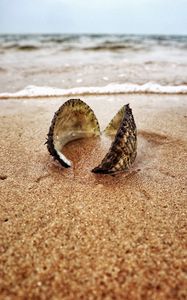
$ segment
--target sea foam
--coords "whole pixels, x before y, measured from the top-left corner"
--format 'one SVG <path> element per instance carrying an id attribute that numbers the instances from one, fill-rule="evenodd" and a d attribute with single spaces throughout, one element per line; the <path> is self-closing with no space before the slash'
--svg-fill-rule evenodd
<path id="1" fill-rule="evenodd" d="M 155 83 L 149 82 L 142 85 L 128 83 L 124 84 L 110 84 L 105 86 L 85 87 L 76 87 L 68 89 L 50 87 L 46 86 L 40 87 L 31 85 L 19 91 L 12 93 L 4 92 L 6 93 L 0 93 L 0 99 L 19 98 L 26 98 L 49 97 L 69 96 L 80 95 L 99 95 L 122 94 L 141 93 L 164 94 L 187 94 L 187 85 L 174 86 L 170 85 L 162 85 Z"/>

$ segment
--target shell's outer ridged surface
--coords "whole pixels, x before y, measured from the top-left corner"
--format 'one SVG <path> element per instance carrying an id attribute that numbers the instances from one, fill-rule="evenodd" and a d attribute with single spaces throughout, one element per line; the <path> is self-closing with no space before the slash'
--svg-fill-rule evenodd
<path id="1" fill-rule="evenodd" d="M 108 136 L 116 134 L 114 139 L 108 152 L 102 161 L 100 165 L 93 169 L 92 172 L 97 173 L 101 173 L 105 174 L 116 173 L 123 171 L 128 170 L 134 161 L 136 157 L 137 151 L 137 131 L 135 122 L 133 117 L 132 112 L 128 104 L 123 106 L 119 112 L 114 117 L 106 128 L 104 132 Z"/>
<path id="2" fill-rule="evenodd" d="M 62 147 L 69 142 L 76 139 L 87 137 L 91 137 L 100 135 L 100 129 L 98 121 L 92 109 L 85 103 L 79 99 L 70 99 L 63 104 L 55 114 L 50 127 L 49 130 L 47 142 L 47 147 L 49 152 L 53 157 L 59 161 L 62 166 L 67 168 L 71 166 L 71 162 L 62 154 Z"/>

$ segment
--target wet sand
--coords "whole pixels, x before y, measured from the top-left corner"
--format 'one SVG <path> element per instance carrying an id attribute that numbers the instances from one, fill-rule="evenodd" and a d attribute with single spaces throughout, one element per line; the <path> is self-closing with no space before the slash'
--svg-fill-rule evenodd
<path id="1" fill-rule="evenodd" d="M 50 157 L 44 144 L 53 114 L 66 99 L 0 100 L 0 122 L 1 126 L 0 153 L 0 269 L 0 299 L 150 299 L 186 299 L 187 295 L 186 289 L 187 253 L 186 223 L 187 217 L 186 203 L 187 191 L 186 187 L 187 133 L 187 96 L 132 95 L 120 96 L 86 96 L 80 98 L 88 103 L 95 112 L 103 129 L 108 122 L 123 104 L 129 103 L 133 111 L 138 130 L 138 155 L 134 165 L 128 173 L 113 176 L 92 174 L 90 170 L 97 165 L 107 149 L 108 142 L 102 140 L 86 141 L 82 140 L 73 142 L 65 147 L 64 152 L 74 163 L 73 168 L 63 169 Z"/>

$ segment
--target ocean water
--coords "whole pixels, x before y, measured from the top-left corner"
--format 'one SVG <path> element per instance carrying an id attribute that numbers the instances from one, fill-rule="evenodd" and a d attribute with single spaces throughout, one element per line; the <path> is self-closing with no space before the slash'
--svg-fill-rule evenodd
<path id="1" fill-rule="evenodd" d="M 122 35 L 0 35 L 0 98 L 18 97 L 56 96 L 81 94 L 102 94 L 125 93 L 168 93 L 173 94 L 180 93 L 187 94 L 187 36 L 170 36 Z"/>

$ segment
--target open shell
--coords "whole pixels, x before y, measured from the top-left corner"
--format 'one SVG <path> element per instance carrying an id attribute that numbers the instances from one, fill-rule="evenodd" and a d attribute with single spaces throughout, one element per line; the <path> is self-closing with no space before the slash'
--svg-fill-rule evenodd
<path id="1" fill-rule="evenodd" d="M 136 157 L 137 151 L 137 131 L 135 122 L 133 117 L 132 112 L 128 104 L 123 106 L 120 110 L 114 117 L 104 131 L 105 134 L 109 136 L 114 136 L 114 139 L 108 152 L 100 164 L 91 171 L 97 173 L 101 173 L 105 174 L 116 173 L 123 171 L 128 170 L 134 161 Z"/>
<path id="2" fill-rule="evenodd" d="M 80 138 L 91 137 L 100 135 L 100 130 L 97 118 L 91 108 L 85 103 L 79 99 L 70 99 L 63 104 L 55 114 L 50 127 L 49 130 L 47 142 L 47 147 L 49 152 L 53 157 L 59 161 L 62 166 L 67 168 L 71 166 L 71 162 L 62 154 L 62 147 L 69 142 Z"/>
<path id="3" fill-rule="evenodd" d="M 91 108 L 85 103 L 79 99 L 70 99 L 61 106 L 54 116 L 48 133 L 47 146 L 49 152 L 53 157 L 59 161 L 62 166 L 67 168 L 71 166 L 71 162 L 62 154 L 62 147 L 69 142 L 77 139 L 98 136 L 101 134 L 97 118 Z M 113 138 L 114 139 L 106 155 L 99 165 L 91 171 L 95 173 L 111 174 L 123 171 L 128 170 L 136 158 L 137 150 L 137 131 L 131 108 L 130 108 L 128 103 L 122 107 L 108 125 L 104 131 L 104 134 Z"/>

